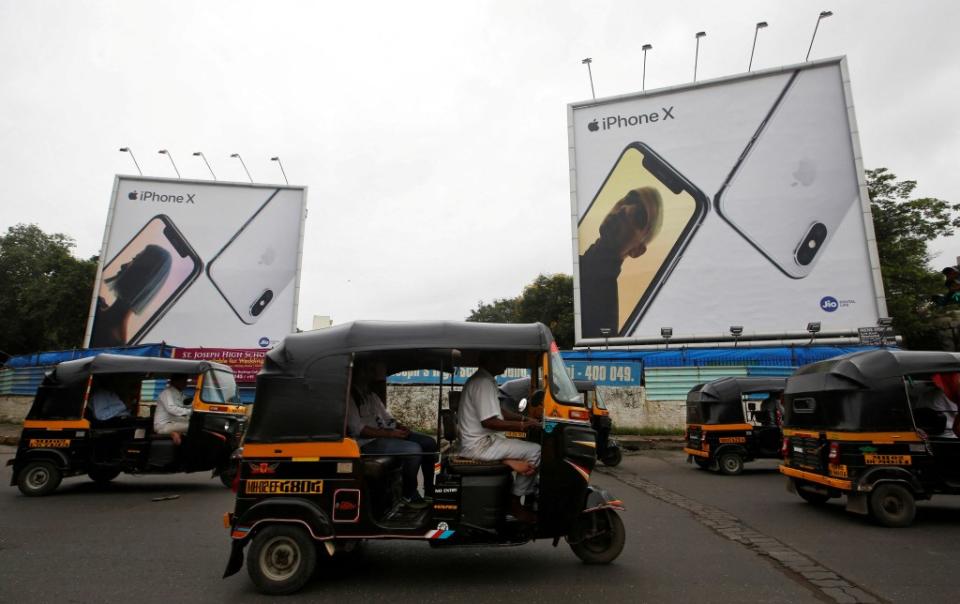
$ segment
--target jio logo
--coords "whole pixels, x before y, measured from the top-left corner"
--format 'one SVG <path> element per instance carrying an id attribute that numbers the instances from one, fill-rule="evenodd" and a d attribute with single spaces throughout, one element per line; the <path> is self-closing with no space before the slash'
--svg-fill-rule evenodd
<path id="1" fill-rule="evenodd" d="M 270 343 L 270 339 L 267 337 L 261 337 L 258 342 L 259 346 L 262 347 L 268 347 Z"/>
<path id="2" fill-rule="evenodd" d="M 839 307 L 838 300 L 831 296 L 824 296 L 820 301 L 820 307 L 823 311 L 828 312 L 832 312 L 836 311 Z"/>

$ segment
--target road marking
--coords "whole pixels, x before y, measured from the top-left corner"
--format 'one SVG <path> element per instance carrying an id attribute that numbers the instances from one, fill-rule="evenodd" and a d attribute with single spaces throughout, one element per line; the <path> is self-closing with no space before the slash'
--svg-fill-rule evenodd
<path id="1" fill-rule="evenodd" d="M 755 530 L 733 515 L 718 508 L 709 506 L 617 468 L 603 467 L 598 466 L 595 471 L 610 475 L 624 483 L 654 498 L 687 511 L 693 515 L 696 520 L 724 538 L 738 543 L 757 554 L 768 558 L 778 570 L 810 589 L 827 601 L 848 604 L 860 603 L 871 604 L 881 604 L 889 602 L 812 559 L 779 540 Z"/>

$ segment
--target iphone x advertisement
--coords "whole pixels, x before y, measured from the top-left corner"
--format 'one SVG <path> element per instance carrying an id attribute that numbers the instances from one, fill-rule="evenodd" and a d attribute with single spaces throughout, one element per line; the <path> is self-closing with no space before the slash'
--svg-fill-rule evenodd
<path id="1" fill-rule="evenodd" d="M 295 329 L 306 202 L 306 188 L 117 176 L 115 183 L 87 329 L 87 346 L 108 347 L 164 342 L 176 346 L 256 349 L 271 347 Z"/>
<path id="2" fill-rule="evenodd" d="M 578 344 L 663 343 L 662 333 L 690 341 L 715 341 L 729 336 L 731 326 L 742 327 L 743 336 L 794 338 L 804 335 L 807 323 L 820 322 L 822 332 L 855 334 L 858 327 L 873 325 L 886 312 L 854 115 L 851 88 L 845 59 L 839 58 L 638 94 L 569 105 L 576 327 Z"/>

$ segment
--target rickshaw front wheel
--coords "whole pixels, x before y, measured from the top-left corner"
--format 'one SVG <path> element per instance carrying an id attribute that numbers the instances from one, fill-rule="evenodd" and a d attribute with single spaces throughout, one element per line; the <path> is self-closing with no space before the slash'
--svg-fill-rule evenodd
<path id="1" fill-rule="evenodd" d="M 711 462 L 709 458 L 706 459 L 704 458 L 694 456 L 693 459 L 694 463 L 701 469 L 709 469 Z"/>
<path id="2" fill-rule="evenodd" d="M 906 487 L 896 484 L 884 483 L 875 487 L 871 493 L 869 501 L 871 514 L 876 521 L 886 527 L 901 528 L 909 526 L 914 520 L 916 508 L 915 501 L 912 493 Z"/>
<path id="3" fill-rule="evenodd" d="M 601 460 L 606 466 L 612 467 L 616 466 L 621 463 L 622 459 L 622 453 L 619 447 L 614 447 L 609 449 L 607 453 Z"/>
<path id="4" fill-rule="evenodd" d="M 272 525 L 261 530 L 254 537 L 250 547 L 247 566 L 250 578 L 261 593 L 276 595 L 290 594 L 302 588 L 313 575 L 317 559 L 315 544 L 307 531 L 298 526 Z"/>
<path id="5" fill-rule="evenodd" d="M 586 564 L 607 564 L 616 559 L 622 551 L 625 541 L 625 530 L 622 521 L 614 510 L 607 509 L 580 516 L 580 521 L 588 520 L 588 516 L 596 520 L 596 526 L 594 530 L 596 534 L 576 543 L 571 543 L 570 546 L 575 555 Z"/>
<path id="6" fill-rule="evenodd" d="M 812 490 L 803 483 L 805 482 L 798 480 L 794 480 L 794 486 L 796 491 L 799 496 L 807 502 L 813 505 L 821 505 L 826 503 L 830 499 L 829 495 Z"/>
<path id="7" fill-rule="evenodd" d="M 234 480 L 236 477 L 238 469 L 235 465 L 231 465 L 219 473 L 219 478 L 222 484 L 228 489 L 232 489 Z"/>
<path id="8" fill-rule="evenodd" d="M 43 496 L 51 493 L 58 487 L 62 479 L 62 473 L 54 464 L 48 461 L 31 461 L 20 472 L 18 478 L 18 489 L 26 496 Z"/>

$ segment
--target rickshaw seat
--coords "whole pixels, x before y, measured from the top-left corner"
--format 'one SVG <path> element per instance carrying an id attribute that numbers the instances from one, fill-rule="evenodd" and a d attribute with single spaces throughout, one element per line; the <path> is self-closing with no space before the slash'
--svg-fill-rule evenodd
<path id="1" fill-rule="evenodd" d="M 483 475 L 487 476 L 492 475 L 508 474 L 512 472 L 511 468 L 500 461 L 484 461 L 467 458 L 452 456 L 447 459 L 447 469 L 452 474 L 464 476 L 470 476 Z"/>
<path id="2" fill-rule="evenodd" d="M 400 464 L 398 458 L 392 456 L 382 455 L 376 455 L 372 456 L 361 456 L 363 473 L 366 478 L 373 480 L 380 480 L 387 474 L 398 468 Z"/>

